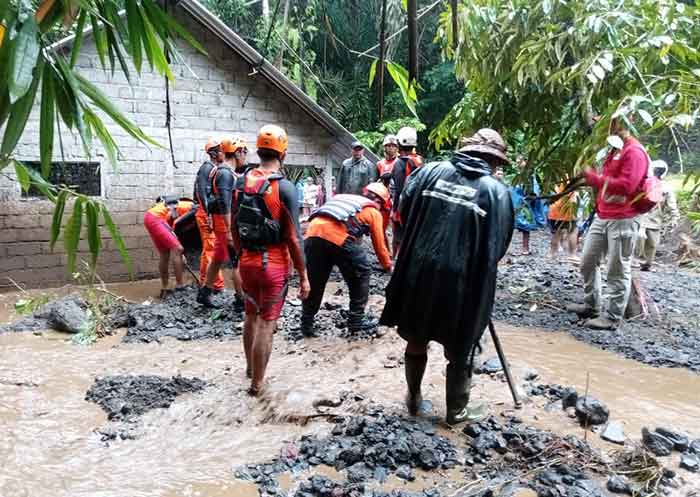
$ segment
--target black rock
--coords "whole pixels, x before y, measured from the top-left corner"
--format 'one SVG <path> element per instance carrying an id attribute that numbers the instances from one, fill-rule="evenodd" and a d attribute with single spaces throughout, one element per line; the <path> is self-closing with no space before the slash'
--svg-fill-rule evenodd
<path id="1" fill-rule="evenodd" d="M 482 455 L 487 455 L 491 449 L 492 449 L 501 454 L 507 452 L 507 444 L 501 435 L 492 431 L 484 431 L 477 438 L 472 441 L 471 446 L 476 452 Z"/>
<path id="2" fill-rule="evenodd" d="M 613 421 L 608 424 L 605 429 L 600 435 L 602 439 L 612 443 L 624 445 L 626 438 L 622 425 L 618 422 Z"/>
<path id="3" fill-rule="evenodd" d="M 86 304 L 82 298 L 75 296 L 70 296 L 50 303 L 46 306 L 50 309 L 47 320 L 50 327 L 56 330 L 71 333 L 79 333 L 86 325 L 88 321 L 88 315 L 84 308 Z"/>
<path id="4" fill-rule="evenodd" d="M 365 464 L 361 462 L 355 464 L 348 468 L 347 472 L 348 481 L 352 483 L 357 483 L 366 481 L 372 479 L 374 475 L 374 471 L 365 465 Z"/>
<path id="5" fill-rule="evenodd" d="M 498 372 L 502 370 L 502 365 L 498 357 L 494 357 L 487 360 L 475 369 L 475 374 L 493 374 Z"/>
<path id="6" fill-rule="evenodd" d="M 689 446 L 689 450 L 690 452 L 695 454 L 700 455 L 700 438 L 696 440 L 692 441 Z"/>
<path id="7" fill-rule="evenodd" d="M 589 396 L 579 398 L 576 403 L 576 415 L 579 421 L 582 426 L 599 425 L 606 423 L 609 417 L 609 410 L 603 403 L 596 399 Z"/>
<path id="8" fill-rule="evenodd" d="M 681 457 L 680 466 L 681 468 L 691 472 L 700 472 L 700 461 L 696 455 L 688 454 L 683 454 Z"/>
<path id="9" fill-rule="evenodd" d="M 670 455 L 674 445 L 672 441 L 661 435 L 655 432 L 651 432 L 646 428 L 642 428 L 642 441 L 646 448 L 650 450 L 655 456 L 666 456 Z"/>
<path id="10" fill-rule="evenodd" d="M 561 397 L 562 401 L 562 407 L 564 410 L 570 407 L 575 407 L 578 400 L 578 392 L 574 388 L 568 387 L 563 390 Z"/>
<path id="11" fill-rule="evenodd" d="M 608 479 L 606 487 L 612 493 L 632 495 L 632 489 L 627 478 L 623 476 L 617 475 L 613 475 Z"/>
<path id="12" fill-rule="evenodd" d="M 406 481 L 414 481 L 415 477 L 413 471 L 410 466 L 404 465 L 400 465 L 396 470 L 396 475 L 397 477 Z"/>
<path id="13" fill-rule="evenodd" d="M 655 432 L 663 436 L 669 440 L 674 443 L 674 450 L 681 452 L 685 452 L 689 448 L 690 442 L 688 436 L 684 435 L 680 433 L 663 428 L 656 428 Z"/>

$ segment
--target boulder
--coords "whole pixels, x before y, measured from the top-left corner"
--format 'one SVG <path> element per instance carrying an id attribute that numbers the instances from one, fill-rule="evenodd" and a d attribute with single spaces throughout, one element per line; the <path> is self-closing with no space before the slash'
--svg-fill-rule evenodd
<path id="1" fill-rule="evenodd" d="M 655 432 L 651 432 L 646 428 L 642 428 L 642 441 L 645 447 L 655 455 L 661 457 L 670 455 L 674 446 L 673 442 L 662 435 Z"/>
<path id="2" fill-rule="evenodd" d="M 563 390 L 561 397 L 563 410 L 565 410 L 570 407 L 575 407 L 578 400 L 578 392 L 574 388 L 568 387 Z"/>
<path id="3" fill-rule="evenodd" d="M 612 443 L 624 445 L 626 438 L 622 425 L 618 422 L 613 421 L 608 424 L 605 429 L 600 436 L 602 439 Z"/>
<path id="4" fill-rule="evenodd" d="M 692 453 L 700 455 L 700 439 L 697 439 L 690 443 L 689 447 L 689 451 Z"/>
<path id="5" fill-rule="evenodd" d="M 674 450 L 681 452 L 685 452 L 689 448 L 690 442 L 688 436 L 681 433 L 670 430 L 664 428 L 656 427 L 655 432 L 663 436 L 669 440 L 674 443 Z"/>
<path id="6" fill-rule="evenodd" d="M 681 458 L 680 465 L 681 468 L 694 473 L 700 471 L 700 461 L 697 456 L 690 454 L 683 454 Z"/>
<path id="7" fill-rule="evenodd" d="M 494 357 L 489 359 L 484 362 L 478 367 L 474 370 L 476 374 L 493 374 L 499 372 L 503 369 L 500 361 L 498 357 Z"/>
<path id="8" fill-rule="evenodd" d="M 609 410 L 601 401 L 589 396 L 579 398 L 576 403 L 576 415 L 579 421 L 582 426 L 599 425 L 606 423 L 609 417 Z"/>
<path id="9" fill-rule="evenodd" d="M 76 333 L 80 332 L 88 321 L 88 313 L 83 309 L 84 302 L 81 298 L 74 296 L 71 296 L 55 301 L 49 304 L 48 315 L 47 321 L 49 326 L 56 330 L 71 333 Z"/>
<path id="10" fill-rule="evenodd" d="M 633 493 L 628 480 L 626 477 L 618 475 L 613 475 L 608 479 L 606 487 L 611 493 L 632 495 Z"/>

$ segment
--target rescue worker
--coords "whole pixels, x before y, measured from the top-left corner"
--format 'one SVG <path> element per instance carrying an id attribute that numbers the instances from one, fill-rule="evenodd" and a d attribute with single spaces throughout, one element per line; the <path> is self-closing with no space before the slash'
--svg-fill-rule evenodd
<path id="1" fill-rule="evenodd" d="M 221 141 L 210 137 L 204 148 L 209 158 L 200 166 L 195 179 L 193 198 L 197 203 L 199 207 L 197 211 L 196 219 L 202 243 L 202 250 L 200 260 L 200 274 L 199 283 L 201 288 L 206 284 L 207 274 L 207 269 L 214 255 L 215 245 L 215 237 L 209 212 L 209 204 L 211 200 L 211 187 L 209 179 L 212 170 L 224 161 L 224 154 L 220 148 Z M 219 271 L 216 275 L 212 288 L 218 293 L 224 289 L 224 275 Z"/>
<path id="2" fill-rule="evenodd" d="M 406 405 L 410 414 L 417 415 L 422 400 L 421 385 L 426 366 L 429 341 L 436 341 L 443 345 L 445 356 L 448 360 L 446 382 L 447 424 L 478 420 L 484 416 L 484 407 L 468 407 L 474 352 L 490 318 L 495 295 L 498 262 L 505 255 L 513 233 L 514 215 L 508 188 L 491 175 L 498 166 L 507 162 L 506 145 L 499 133 L 491 129 L 480 129 L 450 160 L 426 165 L 412 175 L 403 192 L 399 209 L 405 228 L 405 242 L 398 255 L 394 272 L 386 290 L 386 303 L 379 324 L 398 327 L 398 333 L 407 343 L 405 351 L 405 372 L 407 387 Z"/>
<path id="3" fill-rule="evenodd" d="M 212 301 L 211 297 L 217 277 L 221 272 L 222 265 L 230 261 L 233 265 L 233 274 L 234 288 L 240 289 L 240 276 L 237 268 L 235 251 L 233 247 L 233 239 L 231 231 L 231 212 L 234 188 L 239 175 L 236 171 L 241 170 L 245 167 L 247 149 L 244 141 L 233 140 L 229 138 L 223 138 L 219 147 L 224 154 L 224 160 L 221 164 L 210 171 L 209 181 L 211 193 L 211 200 L 209 208 L 215 240 L 213 255 L 209 262 L 205 284 L 201 286 L 197 298 L 197 302 L 209 308 L 219 308 L 220 306 Z M 239 311 L 243 310 L 243 298 L 237 291 L 234 308 Z"/>
<path id="4" fill-rule="evenodd" d="M 389 188 L 392 176 L 393 168 L 398 156 L 398 144 L 396 136 L 390 134 L 385 136 L 383 141 L 384 153 L 384 158 L 377 163 L 377 172 L 379 178 L 387 188 Z"/>
<path id="5" fill-rule="evenodd" d="M 398 206 L 400 197 L 407 179 L 410 174 L 421 166 L 422 160 L 417 162 L 412 154 L 415 154 L 415 148 L 417 144 L 417 132 L 415 128 L 407 127 L 403 127 L 398 132 L 396 136 L 398 143 L 398 152 L 399 156 L 394 165 L 392 175 L 392 231 L 393 235 L 392 242 L 392 252 L 396 257 L 403 235 L 402 225 Z"/>
<path id="6" fill-rule="evenodd" d="M 337 194 L 343 193 L 361 195 L 365 187 L 370 183 L 376 181 L 378 176 L 376 168 L 368 159 L 364 157 L 364 145 L 358 141 L 352 142 L 352 157 L 343 161 L 338 177 L 336 189 Z"/>
<path id="7" fill-rule="evenodd" d="M 368 301 L 371 266 L 362 242 L 363 235 L 369 234 L 379 262 L 386 271 L 391 272 L 392 263 L 385 240 L 382 219 L 379 209 L 389 198 L 389 191 L 380 181 L 367 185 L 364 196 L 344 194 L 337 195 L 312 214 L 305 235 L 305 253 L 311 289 L 308 297 L 302 304 L 301 328 L 303 335 L 309 337 L 314 336 L 313 320 L 320 307 L 328 279 L 334 266 L 338 267 L 348 287 L 350 300 L 347 325 L 351 333 L 377 326 L 376 320 L 370 320 L 365 317 L 365 309 Z"/>
<path id="8" fill-rule="evenodd" d="M 169 288 L 169 266 L 171 259 L 173 263 L 176 288 L 183 287 L 183 272 L 184 268 L 183 257 L 184 249 L 174 232 L 173 227 L 179 218 L 189 213 L 192 209 L 196 209 L 196 205 L 190 201 L 179 201 L 176 196 L 168 196 L 160 200 L 144 214 L 144 225 L 151 238 L 156 249 L 159 253 L 159 270 L 161 281 L 160 299 L 164 297 L 171 292 Z"/>
<path id="9" fill-rule="evenodd" d="M 615 117 L 611 122 L 608 143 L 615 144 L 611 149 L 603 165 L 602 174 L 591 168 L 584 172 L 586 183 L 597 191 L 596 215 L 586 235 L 581 260 L 580 269 L 584 282 L 584 303 L 567 305 L 567 311 L 576 313 L 580 318 L 587 319 L 585 326 L 594 329 L 603 330 L 616 328 L 622 320 L 628 304 L 632 281 L 631 265 L 638 228 L 638 212 L 634 201 L 650 166 L 648 156 L 640 142 L 633 137 L 625 121 Z M 603 314 L 602 287 L 600 266 L 604 258 L 607 253 L 607 276 L 608 306 Z"/>
<path id="10" fill-rule="evenodd" d="M 651 173 L 661 181 L 663 196 L 662 200 L 649 212 L 639 217 L 640 227 L 637 239 L 637 257 L 642 260 L 640 268 L 643 271 L 650 271 L 655 259 L 657 249 L 661 235 L 661 230 L 665 223 L 665 215 L 670 215 L 669 225 L 671 229 L 675 229 L 678 225 L 680 217 L 675 194 L 669 184 L 663 180 L 668 171 L 668 166 L 664 160 L 655 160 L 650 165 Z"/>
<path id="11" fill-rule="evenodd" d="M 299 220 L 299 208 L 295 186 L 279 172 L 286 155 L 288 143 L 287 133 L 280 127 L 267 124 L 259 130 L 256 143 L 260 166 L 247 172 L 239 181 L 236 188 L 235 205 L 232 218 L 234 247 L 239 255 L 239 268 L 242 281 L 242 291 L 245 297 L 244 349 L 247 363 L 247 375 L 252 378 L 248 394 L 255 396 L 260 394 L 263 388 L 265 373 L 272 349 L 273 333 L 282 309 L 287 291 L 290 265 L 294 265 L 300 281 L 299 297 L 303 300 L 309 295 L 309 284 L 304 261 Z"/>

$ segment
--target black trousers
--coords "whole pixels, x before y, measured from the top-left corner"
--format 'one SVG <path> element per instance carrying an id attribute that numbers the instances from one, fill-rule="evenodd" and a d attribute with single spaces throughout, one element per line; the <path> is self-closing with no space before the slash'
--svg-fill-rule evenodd
<path id="1" fill-rule="evenodd" d="M 311 289 L 308 298 L 303 301 L 303 319 L 312 319 L 319 310 L 329 276 L 334 266 L 338 267 L 349 289 L 350 304 L 349 302 L 350 320 L 362 318 L 368 301 L 369 293 L 370 265 L 367 255 L 360 242 L 349 239 L 340 247 L 319 237 L 310 237 L 304 242 L 307 270 Z"/>

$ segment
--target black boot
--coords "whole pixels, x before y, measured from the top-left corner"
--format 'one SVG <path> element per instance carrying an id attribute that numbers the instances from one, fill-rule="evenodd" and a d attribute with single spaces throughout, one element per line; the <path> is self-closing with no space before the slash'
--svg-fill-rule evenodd
<path id="1" fill-rule="evenodd" d="M 310 337 L 308 338 L 316 337 L 317 335 L 314 328 L 314 315 L 309 316 L 302 313 L 301 320 L 301 331 L 304 337 Z"/>
<path id="2" fill-rule="evenodd" d="M 446 418 L 447 424 L 452 425 L 464 422 L 478 422 L 485 418 L 486 414 L 485 406 L 481 405 L 474 406 L 470 408 L 469 403 L 471 383 L 471 375 L 469 370 L 465 367 L 450 363 L 447 365 L 446 390 L 446 395 L 447 413 Z"/>
<path id="3" fill-rule="evenodd" d="M 199 289 L 196 301 L 201 304 L 205 307 L 209 308 L 218 309 L 222 306 L 215 304 L 212 300 L 212 289 L 204 286 Z"/>
<path id="4" fill-rule="evenodd" d="M 362 313 L 355 313 L 351 312 L 348 314 L 348 318 L 347 322 L 348 328 L 351 333 L 359 333 L 364 331 L 371 330 L 377 328 L 379 323 L 377 319 L 367 317 Z"/>
<path id="5" fill-rule="evenodd" d="M 418 414 L 419 408 L 422 401 L 421 386 L 427 363 L 427 354 L 416 355 L 405 353 L 405 375 L 407 386 L 407 392 L 405 402 L 410 415 L 415 416 Z"/>

